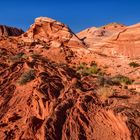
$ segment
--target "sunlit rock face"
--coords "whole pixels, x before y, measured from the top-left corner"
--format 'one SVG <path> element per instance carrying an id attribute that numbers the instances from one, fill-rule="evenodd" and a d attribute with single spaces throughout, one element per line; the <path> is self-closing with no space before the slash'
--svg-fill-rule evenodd
<path id="1" fill-rule="evenodd" d="M 44 17 L 40 17 L 35 19 L 35 23 L 32 25 L 31 26 L 29 30 L 24 34 L 24 36 L 33 39 L 41 39 L 41 40 L 46 42 L 47 43 L 51 46 L 56 47 L 60 47 L 61 45 L 65 46 L 74 47 L 84 47 L 83 43 L 82 43 L 76 35 L 64 24 L 55 20 L 48 18 Z"/>
<path id="2" fill-rule="evenodd" d="M 125 26 L 121 24 L 113 23 L 111 24 L 97 28 L 93 27 L 85 30 L 77 34 L 78 37 L 81 38 L 85 38 L 84 41 L 88 44 L 90 48 L 95 48 L 96 46 L 108 46 L 108 48 L 112 48 L 114 51 L 114 52 L 118 53 L 118 57 L 120 55 L 124 55 L 124 57 L 137 58 L 139 58 L 140 56 L 140 35 L 140 31 L 139 33 L 140 28 L 140 24 L 133 25 L 131 26 Z M 111 55 L 111 54 L 109 54 L 111 49 L 108 49 L 108 54 Z M 106 49 L 103 47 L 102 47 L 102 49 Z M 113 52 L 112 50 L 112 56 L 113 54 L 114 56 Z"/>
<path id="3" fill-rule="evenodd" d="M 0 140 L 94 140 L 140 140 L 140 95 L 138 92 L 139 85 L 138 87 L 139 66 L 134 68 L 129 66 L 132 57 L 129 53 L 129 45 L 136 44 L 137 51 L 133 52 L 134 60 L 138 63 L 136 60 L 139 54 L 137 56 L 139 35 L 139 25 L 128 27 L 119 24 L 115 24 L 98 28 L 94 27 L 86 30 L 76 35 L 64 24 L 49 18 L 41 17 L 36 19 L 34 24 L 24 34 L 16 29 L 12 28 L 8 29 L 1 28 L 0 49 Z M 122 81 L 116 82 L 117 75 L 119 74 L 127 76 L 133 80 L 136 80 L 135 85 L 125 85 Z M 127 47 L 126 51 L 124 51 L 123 47 Z M 137 88 L 137 90 L 132 90 L 132 88 Z"/>

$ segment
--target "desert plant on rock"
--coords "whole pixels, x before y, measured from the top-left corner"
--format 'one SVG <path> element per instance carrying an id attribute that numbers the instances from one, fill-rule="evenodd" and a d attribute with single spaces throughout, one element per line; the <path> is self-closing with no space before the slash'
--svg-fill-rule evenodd
<path id="1" fill-rule="evenodd" d="M 10 57 L 9 59 L 11 60 L 9 61 L 16 62 L 22 59 L 27 59 L 29 57 L 27 55 L 22 52 L 15 55 L 11 56 Z"/>
<path id="2" fill-rule="evenodd" d="M 129 66 L 135 68 L 140 66 L 140 64 L 139 64 L 136 62 L 131 62 L 130 61 Z"/>
<path id="3" fill-rule="evenodd" d="M 35 79 L 35 70 L 31 69 L 32 70 L 29 70 L 21 75 L 21 77 L 19 81 L 20 86 L 21 85 L 24 85 L 29 82 Z"/>
<path id="4" fill-rule="evenodd" d="M 118 83 L 123 84 L 129 85 L 133 83 L 133 80 L 128 77 L 122 75 L 118 75 L 112 78 L 112 82 L 120 84 Z"/>
<path id="5" fill-rule="evenodd" d="M 81 63 L 77 69 L 77 73 L 81 75 L 82 76 L 86 76 L 94 74 L 101 74 L 101 69 L 99 68 L 98 67 L 96 64 L 93 64 L 89 66 L 83 63 L 82 64 Z"/>

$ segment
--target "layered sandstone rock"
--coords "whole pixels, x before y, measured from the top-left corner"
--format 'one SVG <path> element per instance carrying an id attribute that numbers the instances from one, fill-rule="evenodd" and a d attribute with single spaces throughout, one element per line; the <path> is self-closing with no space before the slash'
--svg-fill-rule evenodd
<path id="1" fill-rule="evenodd" d="M 118 60 L 119 53 L 114 56 L 111 50 L 111 43 L 126 38 L 120 36 L 114 39 L 118 33 L 116 29 L 116 25 L 108 29 L 104 28 L 99 29 L 93 28 L 82 32 L 81 40 L 65 25 L 52 19 L 46 18 L 37 18 L 29 30 L 24 34 L 18 37 L 7 37 L 0 39 L 0 140 L 70 140 L 123 140 L 140 140 L 140 95 L 138 92 L 129 90 L 123 85 L 113 83 L 112 76 L 103 71 L 104 73 L 96 74 L 91 73 L 96 69 L 90 69 L 89 73 L 85 75 L 78 74 L 79 68 L 83 67 L 80 63 L 85 62 L 89 67 L 92 62 L 96 61 L 98 67 L 101 63 L 105 64 L 107 63 L 109 68 L 119 70 L 120 74 L 124 71 L 124 66 L 130 61 L 122 55 Z M 137 66 L 129 75 L 135 75 L 133 71 L 139 71 Z M 110 46 L 106 49 L 102 49 L 105 47 L 104 43 L 110 44 Z M 113 64 L 117 65 L 121 63 L 122 66 L 116 69 Z M 125 27 L 119 26 L 117 30 L 121 31 Z M 83 40 L 89 47 L 84 46 Z M 130 30 L 127 35 L 130 36 Z M 106 41 L 110 39 L 110 43 Z M 92 39 L 95 40 L 91 43 Z M 83 70 L 87 70 L 84 67 Z M 99 68 L 103 70 L 102 67 Z"/>
<path id="2" fill-rule="evenodd" d="M 78 37 L 79 35 L 79 38 L 84 38 L 85 43 L 87 43 L 89 47 L 94 49 L 97 45 L 97 49 L 101 47 L 101 46 L 106 46 L 112 49 L 108 49 L 108 51 L 113 50 L 109 55 L 116 55 L 113 53 L 117 53 L 118 56 L 121 55 L 132 58 L 139 58 L 140 56 L 140 41 L 139 43 L 140 35 L 140 31 L 139 33 L 140 28 L 140 24 L 138 24 L 131 26 L 126 26 L 115 23 L 114 24 L 110 24 L 99 28 L 90 28 L 83 31 L 77 34 Z M 102 49 L 106 49 L 103 47 L 102 47 Z"/>
<path id="3" fill-rule="evenodd" d="M 83 42 L 79 40 L 79 39 L 67 26 L 62 23 L 52 19 L 44 17 L 40 17 L 35 19 L 35 22 L 30 28 L 23 36 L 26 37 L 30 39 L 39 39 L 45 42 L 50 46 L 57 47 L 63 46 L 76 47 L 84 47 L 84 46 Z"/>
<path id="4" fill-rule="evenodd" d="M 135 62 L 139 63 L 140 53 L 140 40 L 139 42 L 140 36 L 140 31 L 139 33 L 140 28 L 140 24 L 138 24 L 130 26 L 125 26 L 121 24 L 113 23 L 114 24 L 110 24 L 97 28 L 95 27 L 89 28 L 77 34 L 78 38 L 84 39 L 85 44 L 89 47 L 90 53 L 85 55 L 85 57 L 90 56 L 86 59 L 89 60 L 94 60 L 98 62 L 101 65 L 106 68 L 106 71 L 110 74 L 115 74 L 115 75 L 120 73 L 124 75 L 126 75 L 132 78 L 137 78 L 135 79 L 139 80 L 140 70 L 139 68 L 136 69 L 129 66 L 129 63 L 134 62 Z"/>
<path id="5" fill-rule="evenodd" d="M 24 33 L 23 30 L 12 27 L 1 25 L 0 26 L 0 36 L 18 36 Z"/>
<path id="6" fill-rule="evenodd" d="M 33 42 L 36 44 L 42 45 L 42 49 L 41 48 L 39 49 L 41 54 L 45 55 L 50 59 L 54 61 L 57 61 L 62 63 L 66 61 L 68 62 L 72 62 L 74 60 L 72 59 L 76 57 L 76 52 L 78 49 L 82 49 L 86 48 L 86 47 L 82 40 L 79 39 L 69 28 L 69 27 L 64 24 L 53 19 L 52 19 L 45 17 L 40 17 L 36 19 L 35 18 L 35 23 L 32 25 L 31 26 L 29 30 L 22 35 L 21 40 L 24 42 L 28 42 L 32 43 Z M 37 45 L 34 46 L 36 46 L 33 50 L 37 49 Z M 47 49 L 43 49 L 44 48 L 49 48 Z"/>
<path id="7" fill-rule="evenodd" d="M 130 140 L 131 138 L 138 139 L 140 130 L 139 125 L 140 118 L 139 115 L 140 108 L 136 107 L 140 98 L 139 94 L 134 93 L 127 90 L 123 90 L 118 87 L 116 87 L 117 94 L 111 94 L 109 98 L 102 100 L 98 95 L 97 91 L 101 88 L 99 80 L 101 76 L 94 76 L 78 77 L 75 71 L 67 66 L 63 66 L 51 61 L 46 57 L 42 56 L 35 56 L 25 52 L 21 52 L 17 49 L 12 50 L 9 45 L 5 50 L 1 45 L 0 50 L 4 53 L 0 59 L 1 64 L 0 79 L 0 119 L 0 140 L 10 139 L 13 140 L 26 139 L 51 140 L 60 139 L 64 140 L 71 139 L 95 139 L 100 140 L 104 137 L 104 140 Z M 8 61 L 9 55 L 12 59 L 12 63 Z"/>

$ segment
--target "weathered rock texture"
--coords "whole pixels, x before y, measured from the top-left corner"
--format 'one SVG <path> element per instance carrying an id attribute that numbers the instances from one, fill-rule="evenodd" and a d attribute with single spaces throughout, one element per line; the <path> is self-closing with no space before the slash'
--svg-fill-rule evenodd
<path id="1" fill-rule="evenodd" d="M 117 74 L 121 73 L 121 74 L 136 78 L 139 80 L 140 70 L 139 68 L 135 69 L 130 68 L 129 63 L 134 62 L 138 62 L 139 64 L 140 56 L 140 40 L 139 42 L 140 36 L 140 31 L 139 33 L 140 28 L 140 24 L 138 24 L 130 26 L 125 26 L 121 24 L 116 23 L 112 23 L 98 28 L 94 27 L 87 29 L 77 34 L 78 37 L 84 40 L 85 44 L 86 43 L 89 48 L 90 52 L 83 57 L 83 59 L 89 56 L 87 59 L 89 60 L 93 60 L 98 61 L 98 65 L 99 64 L 106 68 L 107 72 L 113 74 Z"/>
<path id="2" fill-rule="evenodd" d="M 49 18 L 45 18 L 41 17 L 36 19 L 34 24 L 32 25 L 31 26 L 29 30 L 24 34 L 24 36 L 29 38 L 30 39 L 39 39 L 45 42 L 50 46 L 57 47 L 64 46 L 77 47 L 84 47 L 83 43 L 81 42 L 77 36 L 73 33 L 72 32 L 66 25 L 55 20 Z"/>
<path id="3" fill-rule="evenodd" d="M 108 50 L 114 50 L 114 52 L 112 51 L 113 52 L 108 55 L 112 55 L 111 54 L 114 56 L 116 52 L 116 55 L 123 55 L 127 57 L 134 58 L 139 58 L 140 56 L 140 46 L 139 41 L 140 35 L 139 31 L 140 27 L 140 24 L 138 24 L 131 26 L 125 26 L 115 23 L 117 24 L 113 23 L 115 24 L 109 24 L 109 25 L 98 28 L 90 28 L 83 31 L 77 34 L 80 38 L 84 38 L 85 42 L 92 48 L 96 47 L 97 46 L 99 47 L 104 45 L 105 46 L 109 48 Z M 103 46 L 102 48 L 104 48 Z"/>
<path id="4" fill-rule="evenodd" d="M 11 27 L 2 25 L 0 25 L 0 36 L 18 36 L 24 33 L 23 30 Z"/>
<path id="5" fill-rule="evenodd" d="M 51 19 L 45 18 L 38 18 L 28 31 L 23 35 L 18 37 L 2 38 L 0 41 L 0 115 L 0 140 L 78 140 L 140 140 L 140 94 L 135 91 L 128 90 L 121 85 L 113 84 L 111 80 L 111 77 L 106 74 L 102 75 L 94 74 L 83 76 L 77 73 L 76 67 L 82 62 L 88 63 L 94 60 L 91 54 L 96 56 L 91 49 L 84 46 L 84 42 L 79 39 L 66 25 Z M 102 36 L 103 32 L 97 32 L 97 36 Z"/>

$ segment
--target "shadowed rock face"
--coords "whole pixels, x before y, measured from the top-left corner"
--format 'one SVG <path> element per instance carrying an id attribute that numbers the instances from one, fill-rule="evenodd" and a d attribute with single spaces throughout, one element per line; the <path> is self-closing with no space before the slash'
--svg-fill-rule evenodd
<path id="1" fill-rule="evenodd" d="M 89 48 L 85 47 L 83 42 L 65 25 L 51 19 L 45 18 L 38 18 L 36 21 L 26 33 L 18 37 L 2 38 L 0 41 L 0 140 L 78 140 L 140 140 L 140 94 L 136 92 L 124 88 L 120 85 L 113 85 L 110 80 L 111 76 L 105 75 L 99 75 L 95 74 L 82 76 L 77 73 L 77 69 L 75 67 L 79 66 L 79 63 L 83 62 L 90 63 L 84 57 L 85 54 L 89 60 L 95 61 L 91 57 Z M 52 41 L 61 42 L 61 46 L 57 46 L 51 44 Z M 103 95 L 99 94 L 100 89 L 104 89 Z M 74 45 L 70 40 L 74 37 Z M 110 95 L 105 91 L 109 88 Z M 70 34 L 70 38 L 66 38 L 68 34 Z M 97 35 L 105 33 L 98 32 Z M 59 27 L 63 25 L 63 29 Z"/>
<path id="2" fill-rule="evenodd" d="M 0 25 L 0 36 L 18 36 L 24 33 L 23 30 L 15 28 L 2 25 Z"/>

